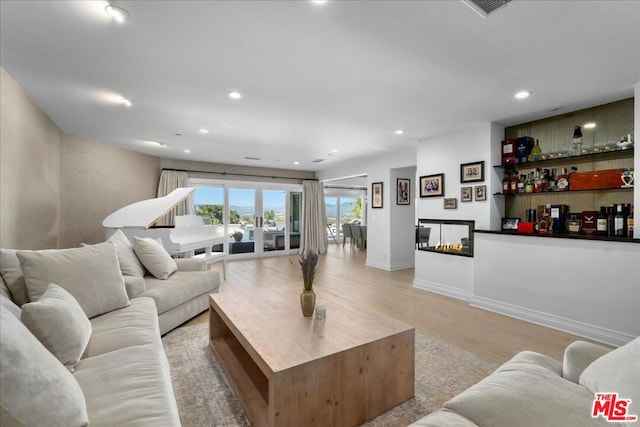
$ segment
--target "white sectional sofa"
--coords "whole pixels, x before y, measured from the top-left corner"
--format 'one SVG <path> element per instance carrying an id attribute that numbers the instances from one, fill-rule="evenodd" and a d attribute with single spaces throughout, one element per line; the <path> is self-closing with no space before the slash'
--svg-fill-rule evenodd
<path id="1" fill-rule="evenodd" d="M 0 338 L 0 426 L 179 426 L 180 422 L 167 361 L 160 336 L 207 308 L 207 295 L 218 290 L 221 275 L 216 271 L 207 271 L 203 260 L 171 260 L 158 244 L 147 240 L 131 245 L 117 240 L 70 249 L 31 251 L 0 250 Z"/>
<path id="2" fill-rule="evenodd" d="M 446 402 L 441 409 L 411 425 L 417 427 L 548 427 L 631 426 L 640 425 L 640 337 L 612 352 L 601 346 L 577 340 L 566 348 L 563 363 L 543 355 L 529 351 L 519 353 L 483 380 Z M 599 411 L 594 418 L 592 412 L 596 393 L 608 394 L 617 393 L 619 399 L 631 399 L 626 412 L 629 416 L 636 415 L 639 421 L 624 424 L 605 419 L 604 411 Z"/>

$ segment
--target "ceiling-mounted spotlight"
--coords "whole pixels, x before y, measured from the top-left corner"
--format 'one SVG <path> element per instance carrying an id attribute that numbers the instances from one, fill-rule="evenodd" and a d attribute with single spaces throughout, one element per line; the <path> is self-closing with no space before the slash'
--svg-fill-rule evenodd
<path id="1" fill-rule="evenodd" d="M 117 22 L 121 24 L 126 22 L 129 18 L 129 13 L 126 9 L 109 4 L 105 8 L 105 12 L 110 16 Z"/>
<path id="2" fill-rule="evenodd" d="M 126 107 L 130 107 L 132 106 L 132 102 L 128 99 L 124 97 L 120 97 L 119 102 L 126 106 Z"/>

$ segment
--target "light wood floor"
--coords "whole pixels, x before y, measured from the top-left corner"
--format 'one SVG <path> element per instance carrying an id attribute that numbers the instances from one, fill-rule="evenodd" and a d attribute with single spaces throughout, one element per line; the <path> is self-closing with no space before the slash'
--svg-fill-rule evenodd
<path id="1" fill-rule="evenodd" d="M 328 254 L 320 259 L 314 287 L 408 323 L 424 333 L 430 335 L 471 352 L 487 360 L 502 364 L 521 350 L 533 350 L 561 360 L 564 348 L 573 341 L 582 338 L 477 308 L 472 307 L 466 302 L 418 289 L 413 288 L 414 269 L 410 269 L 391 272 L 365 266 L 367 252 L 330 244 Z M 291 286 L 291 292 L 300 292 L 301 276 L 297 255 L 257 259 L 228 261 L 227 278 L 220 288 L 220 292 L 279 286 Z M 208 321 L 208 313 L 204 313 L 184 325 L 189 325 Z"/>

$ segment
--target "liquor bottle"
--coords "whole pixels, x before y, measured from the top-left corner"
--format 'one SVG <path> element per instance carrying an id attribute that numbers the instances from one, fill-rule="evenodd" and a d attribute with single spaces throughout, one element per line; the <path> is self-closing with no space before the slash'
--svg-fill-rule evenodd
<path id="1" fill-rule="evenodd" d="M 615 236 L 614 229 L 614 206 L 612 205 L 613 206 L 609 206 L 606 208 L 607 216 L 607 236 L 611 238 L 614 234 Z"/>
<path id="2" fill-rule="evenodd" d="M 529 155 L 529 161 L 538 161 L 540 160 L 542 151 L 539 146 L 539 142 L 536 138 L 535 145 L 532 147 L 531 151 Z"/>
<path id="3" fill-rule="evenodd" d="M 632 238 L 634 237 L 634 205 L 630 205 L 630 212 L 627 218 L 627 237 Z"/>
<path id="4" fill-rule="evenodd" d="M 569 190 L 569 176 L 566 168 L 562 168 L 558 177 L 556 187 L 557 187 L 557 191 L 565 191 Z"/>
<path id="5" fill-rule="evenodd" d="M 538 193 L 543 191 L 543 183 L 542 170 L 538 168 L 537 167 L 535 171 L 534 186 L 534 193 Z"/>
<path id="6" fill-rule="evenodd" d="M 522 174 L 522 176 L 521 174 L 517 183 L 517 193 L 524 193 L 525 191 L 525 189 L 526 175 Z"/>
<path id="7" fill-rule="evenodd" d="M 622 206 L 623 205 L 620 204 L 616 205 L 616 212 L 617 212 L 614 219 L 614 224 L 615 236 L 619 237 L 623 237 L 624 235 L 624 230 L 625 218 L 623 212 Z"/>
<path id="8" fill-rule="evenodd" d="M 514 194 L 518 193 L 518 188 L 520 180 L 517 172 L 514 172 L 511 176 L 510 183 L 509 181 L 510 190 L 510 194 Z"/>
<path id="9" fill-rule="evenodd" d="M 524 188 L 524 192 L 527 193 L 533 193 L 534 191 L 534 176 L 532 171 L 528 172 L 527 177 Z"/>
<path id="10" fill-rule="evenodd" d="M 597 217 L 596 230 L 597 228 L 597 234 L 601 236 L 607 236 L 607 220 L 606 207 L 601 207 Z"/>
<path id="11" fill-rule="evenodd" d="M 552 192 L 558 191 L 557 190 L 557 169 L 554 168 L 550 170 L 550 172 L 548 178 L 547 191 Z"/>
<path id="12" fill-rule="evenodd" d="M 505 194 L 509 194 L 511 193 L 510 188 L 511 190 L 510 183 L 511 179 L 511 175 L 509 172 L 505 172 L 505 175 L 502 181 L 502 193 Z"/>

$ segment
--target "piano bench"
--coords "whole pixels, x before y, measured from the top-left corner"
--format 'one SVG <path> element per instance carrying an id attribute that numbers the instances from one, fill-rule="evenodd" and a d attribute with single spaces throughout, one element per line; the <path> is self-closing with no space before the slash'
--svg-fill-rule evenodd
<path id="1" fill-rule="evenodd" d="M 223 280 L 226 280 L 226 271 L 227 257 L 226 253 L 222 252 L 213 252 L 209 254 L 204 253 L 196 255 L 192 258 L 204 260 L 206 264 L 207 270 L 210 270 L 214 263 L 222 261 L 223 263 Z"/>

